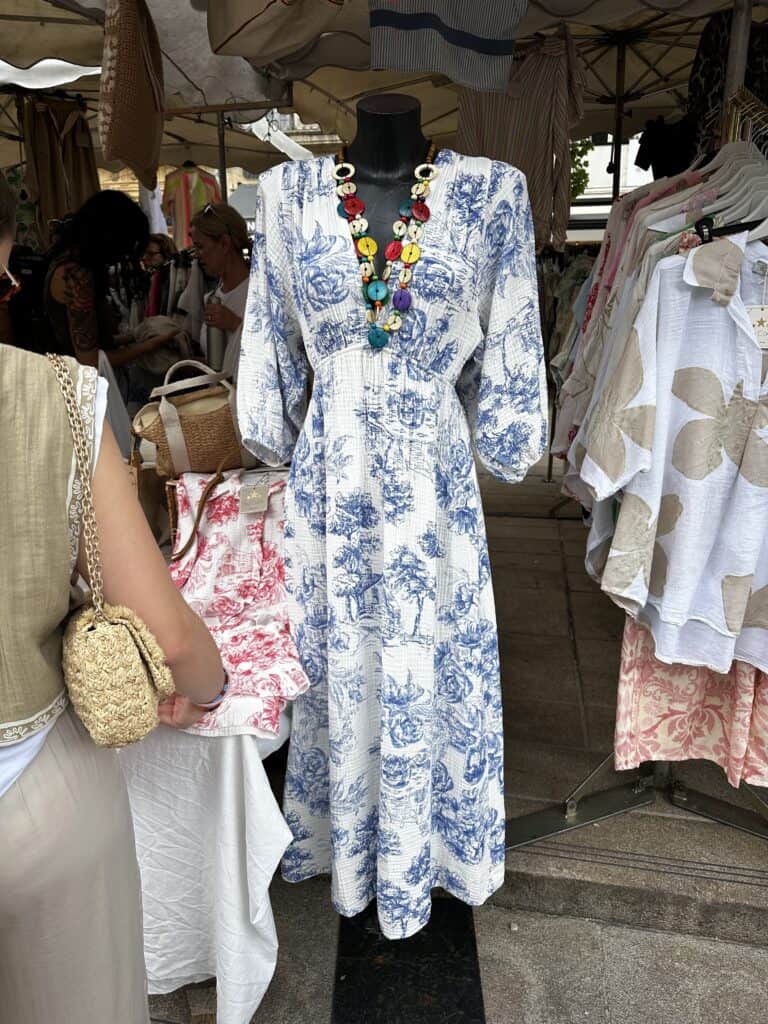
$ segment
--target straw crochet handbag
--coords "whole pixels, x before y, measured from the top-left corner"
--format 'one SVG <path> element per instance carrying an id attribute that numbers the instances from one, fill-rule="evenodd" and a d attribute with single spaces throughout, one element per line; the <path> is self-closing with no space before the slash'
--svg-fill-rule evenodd
<path id="1" fill-rule="evenodd" d="M 77 403 L 73 381 L 63 360 L 59 356 L 48 355 L 49 360 L 56 374 L 65 402 L 72 432 L 79 480 L 83 499 L 83 530 L 86 558 L 92 594 L 90 603 L 71 617 L 65 633 L 63 645 L 63 666 L 66 685 L 73 708 L 98 746 L 121 747 L 140 740 L 158 725 L 158 703 L 174 692 L 173 679 L 157 641 L 143 622 L 130 609 L 109 605 L 104 602 L 100 551 L 91 484 L 89 445 Z"/>
<path id="2" fill-rule="evenodd" d="M 156 470 L 160 476 L 176 478 L 187 472 L 210 473 L 255 465 L 255 460 L 242 447 L 238 429 L 235 390 L 226 373 L 216 373 L 203 364 L 192 360 L 182 360 L 169 370 L 163 386 L 156 388 L 150 397 L 161 400 L 152 402 L 140 410 L 134 419 L 133 430 L 137 436 L 157 446 Z M 173 378 L 178 371 L 187 367 L 201 371 L 198 376 L 173 383 Z"/>

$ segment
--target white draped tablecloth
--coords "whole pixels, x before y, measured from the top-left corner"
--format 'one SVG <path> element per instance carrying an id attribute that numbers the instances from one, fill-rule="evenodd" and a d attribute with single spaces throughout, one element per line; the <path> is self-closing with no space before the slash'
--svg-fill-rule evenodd
<path id="1" fill-rule="evenodd" d="M 188 984 L 217 977 L 218 1024 L 248 1024 L 270 984 L 276 964 L 278 943 L 269 896 L 270 883 L 291 836 L 268 782 L 261 760 L 280 747 L 289 733 L 290 715 L 283 711 L 279 738 L 265 739 L 247 735 L 215 737 L 191 735 L 161 726 L 141 743 L 120 752 L 132 806 L 144 901 L 145 952 L 150 994 L 166 994 Z"/>

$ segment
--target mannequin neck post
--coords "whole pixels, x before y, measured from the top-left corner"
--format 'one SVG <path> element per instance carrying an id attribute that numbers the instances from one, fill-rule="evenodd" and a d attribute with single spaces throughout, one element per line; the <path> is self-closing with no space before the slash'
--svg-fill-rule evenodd
<path id="1" fill-rule="evenodd" d="M 357 105 L 357 134 L 347 150 L 347 157 L 356 167 L 361 180 L 383 184 L 393 181 L 408 180 L 412 177 L 414 168 L 425 160 L 429 144 L 421 129 L 421 108 L 417 100 L 408 96 L 383 94 L 364 98 Z"/>

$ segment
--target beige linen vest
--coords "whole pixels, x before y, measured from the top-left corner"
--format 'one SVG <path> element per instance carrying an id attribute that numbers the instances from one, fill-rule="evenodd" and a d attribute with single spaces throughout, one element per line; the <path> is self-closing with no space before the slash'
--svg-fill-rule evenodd
<path id="1" fill-rule="evenodd" d="M 45 358 L 0 344 L 0 564 L 3 568 L 0 589 L 0 746 L 24 740 L 52 721 L 67 705 L 61 663 L 62 624 L 69 610 L 70 582 L 77 555 L 80 530 L 80 491 L 74 470 L 73 444 L 65 405 L 53 370 Z M 92 444 L 97 377 L 95 371 L 67 360 L 75 381 L 80 409 Z"/>

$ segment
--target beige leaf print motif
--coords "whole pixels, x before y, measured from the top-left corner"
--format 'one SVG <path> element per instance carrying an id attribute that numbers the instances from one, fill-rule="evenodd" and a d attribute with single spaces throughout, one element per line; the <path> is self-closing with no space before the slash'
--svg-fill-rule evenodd
<path id="1" fill-rule="evenodd" d="M 641 448 L 651 450 L 655 421 L 655 406 L 647 405 L 628 408 L 641 391 L 644 377 L 639 338 L 634 328 L 615 372 L 605 384 L 595 409 L 587 440 L 587 453 L 592 461 L 614 482 L 623 474 L 626 464 L 625 434 Z"/>
<path id="2" fill-rule="evenodd" d="M 703 367 L 689 367 L 676 372 L 673 379 L 672 393 L 695 411 L 703 414 L 706 418 L 692 420 L 681 428 L 674 443 L 671 464 L 688 479 L 703 480 L 722 464 L 724 451 L 748 481 L 756 486 L 768 487 L 768 445 L 759 432 L 768 427 L 768 414 L 764 402 L 758 403 L 744 398 L 742 381 L 738 383 L 728 404 L 726 405 L 720 380 L 715 373 Z"/>
<path id="3" fill-rule="evenodd" d="M 713 288 L 713 300 L 720 305 L 727 306 L 738 287 L 743 254 L 741 249 L 727 238 L 720 238 L 694 250 L 692 256 L 694 272 L 700 286 Z"/>
<path id="4" fill-rule="evenodd" d="M 768 629 L 768 585 L 752 593 L 748 601 L 744 618 L 743 627 L 748 628 L 759 628 Z"/>
<path id="5" fill-rule="evenodd" d="M 668 562 L 666 553 L 656 539 L 670 534 L 674 530 L 683 511 L 682 503 L 676 494 L 667 494 L 662 499 L 657 520 L 652 524 L 652 513 L 647 503 L 637 495 L 627 494 L 623 500 L 613 539 L 613 547 L 623 553 L 609 556 L 603 576 L 603 586 L 610 591 L 622 593 L 630 586 L 641 572 L 650 593 L 655 597 L 662 597 L 667 582 Z"/>
<path id="6" fill-rule="evenodd" d="M 736 634 L 742 629 L 749 598 L 753 576 L 747 575 L 745 576 L 724 576 L 722 583 L 722 595 L 726 624 L 729 631 Z"/>
<path id="7" fill-rule="evenodd" d="M 766 404 L 768 399 L 762 398 L 760 402 L 746 443 L 740 468 L 741 473 L 753 485 L 761 487 L 768 487 L 768 443 L 764 437 L 768 429 L 768 408 Z"/>

